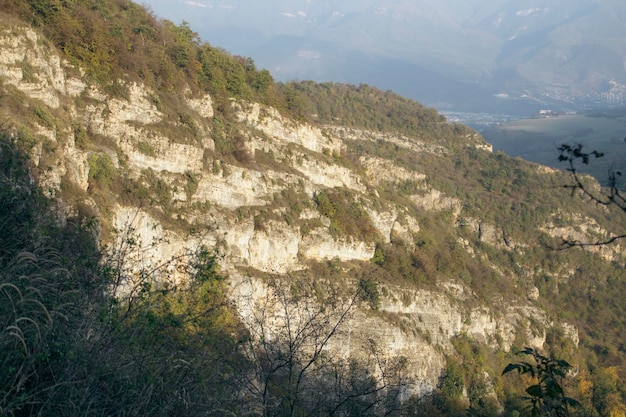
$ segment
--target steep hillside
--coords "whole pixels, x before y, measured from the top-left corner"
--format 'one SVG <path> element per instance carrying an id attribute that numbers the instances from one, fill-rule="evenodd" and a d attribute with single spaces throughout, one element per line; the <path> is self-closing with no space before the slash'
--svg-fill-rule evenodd
<path id="1" fill-rule="evenodd" d="M 620 299 L 625 287 L 623 248 L 619 244 L 589 249 L 554 250 L 563 237 L 591 241 L 625 225 L 623 214 L 600 208 L 562 186 L 571 180 L 567 174 L 495 153 L 481 136 L 410 100 L 371 87 L 306 82 L 275 84 L 267 71 L 258 71 L 251 60 L 232 56 L 199 40 L 188 26 L 158 21 L 141 7 L 126 0 L 72 2 L 3 0 L 0 28 L 0 117 L 4 122 L 3 141 L 14 144 L 30 158 L 30 174 L 45 196 L 54 200 L 60 223 L 96 225 L 105 265 L 109 298 L 104 316 L 120 311 L 116 319 L 85 323 L 85 334 L 118 321 L 122 342 L 93 349 L 105 368 L 120 349 L 123 365 L 137 374 L 110 383 L 144 388 L 171 370 L 157 367 L 145 382 L 136 356 L 155 334 L 150 366 L 168 366 L 167 352 L 186 354 L 171 363 L 195 363 L 216 373 L 192 372 L 193 378 L 206 378 L 215 390 L 201 390 L 205 403 L 187 403 L 187 394 L 170 392 L 172 408 L 179 400 L 199 414 L 227 410 L 234 414 L 275 415 L 347 415 L 351 412 L 445 415 L 475 413 L 488 416 L 520 409 L 521 383 L 501 377 L 502 368 L 522 346 L 534 346 L 575 363 L 580 369 L 570 388 L 585 406 L 585 415 L 602 415 L 623 409 L 626 362 L 623 341 L 626 313 Z M 160 396 L 151 391 L 140 413 L 145 413 Z M 177 287 L 187 285 L 202 292 L 178 296 Z M 99 398 L 108 414 L 126 415 Z M 96 385 L 105 399 L 109 379 L 105 378 Z M 192 255 L 201 262 L 189 270 L 184 263 Z M 280 363 L 284 342 L 292 356 Z M 590 396 L 590 386 L 606 390 Z M 112 331 L 98 335 L 105 341 Z"/>

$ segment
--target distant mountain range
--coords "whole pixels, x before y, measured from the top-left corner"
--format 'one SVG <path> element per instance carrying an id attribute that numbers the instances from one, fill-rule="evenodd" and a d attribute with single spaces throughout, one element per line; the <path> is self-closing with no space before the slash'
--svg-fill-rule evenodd
<path id="1" fill-rule="evenodd" d="M 442 110 L 500 112 L 527 114 L 544 107 L 565 109 L 620 104 L 626 99 L 626 76 L 624 57 L 626 53 L 626 2 L 613 0 L 532 0 L 521 3 L 515 0 L 447 0 L 443 1 L 413 0 L 296 0 L 290 1 L 268 0 L 262 2 L 247 0 L 146 0 L 147 4 L 160 16 L 177 22 L 188 21 L 204 40 L 236 54 L 252 57 L 259 67 L 269 69 L 277 80 L 305 79 L 372 84 L 384 89 L 390 89 Z"/>

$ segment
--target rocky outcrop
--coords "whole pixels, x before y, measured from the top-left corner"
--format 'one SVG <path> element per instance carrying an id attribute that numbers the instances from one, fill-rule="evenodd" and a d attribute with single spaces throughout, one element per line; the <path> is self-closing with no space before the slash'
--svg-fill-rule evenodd
<path id="1" fill-rule="evenodd" d="M 86 89 L 86 83 L 79 77 L 80 71 L 61 59 L 47 40 L 41 36 L 31 28 L 21 25 L 10 25 L 0 27 L 0 48 L 3 52 L 0 56 L 0 74 L 3 78 L 3 82 L 14 86 L 29 97 L 40 100 L 48 106 L 55 109 L 59 108 L 64 97 L 77 97 Z"/>
<path id="2" fill-rule="evenodd" d="M 265 165 L 227 160 L 215 151 L 212 120 L 214 116 L 213 101 L 209 94 L 194 98 L 189 91 L 183 91 L 177 111 L 190 116 L 194 129 L 180 126 L 181 122 L 156 105 L 155 92 L 138 83 L 127 83 L 125 97 L 111 97 L 81 77 L 81 70 L 64 61 L 40 34 L 28 27 L 0 24 L 0 81 L 2 88 L 22 94 L 24 109 L 37 105 L 41 120 L 28 121 L 37 139 L 30 152 L 35 164 L 41 168 L 40 183 L 52 195 L 62 196 L 62 184 L 87 192 L 93 172 L 89 157 L 105 153 L 120 174 L 141 183 L 147 171 L 160 179 L 174 209 L 170 212 L 155 202 L 150 206 L 137 206 L 120 199 L 99 207 L 86 196 L 87 203 L 99 209 L 117 232 L 132 232 L 137 239 L 131 261 L 141 266 L 173 258 L 203 244 L 219 251 L 224 268 L 233 278 L 233 300 L 243 316 L 250 313 L 250 305 L 241 304 L 237 293 L 245 279 L 255 287 L 263 284 L 242 272 L 249 268 L 261 274 L 285 275 L 306 270 L 312 262 L 330 262 L 345 265 L 370 262 L 377 247 L 372 237 L 338 236 L 330 231 L 331 221 L 317 210 L 312 196 L 326 189 L 348 190 L 359 198 L 367 219 L 385 244 L 400 239 L 407 248 L 414 248 L 421 226 L 414 212 L 450 211 L 453 223 L 462 211 L 462 202 L 428 185 L 427 173 L 394 165 L 393 161 L 373 156 L 361 156 L 359 171 L 342 161 L 346 147 L 344 141 L 387 141 L 402 149 L 441 158 L 449 151 L 444 147 L 412 138 L 333 126 L 321 128 L 288 119 L 272 108 L 255 103 L 231 101 L 239 124 L 237 134 L 245 140 L 245 150 L 251 158 L 262 151 L 271 161 Z M 331 348 L 343 355 L 357 354 L 367 340 L 373 338 L 386 357 L 408 357 L 416 395 L 435 389 L 455 336 L 466 334 L 494 348 L 509 350 L 518 332 L 525 332 L 532 345 L 541 346 L 546 333 L 530 323 L 540 323 L 543 329 L 552 325 L 544 312 L 528 303 L 500 305 L 497 313 L 486 306 L 464 303 L 471 298 L 468 288 L 451 278 L 434 291 L 384 284 L 379 310 L 361 309 L 347 322 L 344 336 L 334 341 Z M 376 188 L 385 184 L 412 184 L 408 201 L 415 206 L 413 210 L 383 201 Z M 496 228 L 472 218 L 468 224 L 477 230 L 482 241 L 496 246 L 501 240 Z M 178 220 L 193 225 L 194 236 L 175 228 Z M 87 145 L 80 143 L 79 131 L 95 139 Z M 296 193 L 298 201 L 282 202 L 288 192 Z M 577 342 L 576 329 L 566 326 L 568 337 Z M 174 275 L 176 267 L 165 272 Z M 247 294 L 262 294 L 251 290 Z"/>
<path id="3" fill-rule="evenodd" d="M 277 110 L 270 108 L 262 108 L 258 103 L 235 103 L 234 106 L 238 111 L 239 115 L 239 120 L 250 125 L 271 137 L 287 142 L 299 145 L 311 151 L 319 153 L 326 152 L 330 154 L 337 154 L 341 153 L 342 147 L 342 143 L 338 138 L 325 135 L 319 128 L 315 128 L 307 124 L 301 124 L 283 117 Z"/>

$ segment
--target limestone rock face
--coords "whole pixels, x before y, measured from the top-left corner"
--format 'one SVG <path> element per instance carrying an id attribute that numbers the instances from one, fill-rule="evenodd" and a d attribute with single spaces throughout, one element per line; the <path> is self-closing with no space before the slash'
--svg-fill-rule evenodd
<path id="1" fill-rule="evenodd" d="M 406 151 L 425 153 L 436 159 L 448 153 L 445 147 L 412 138 L 334 126 L 321 128 L 290 120 L 275 109 L 255 103 L 231 101 L 238 123 L 234 131 L 224 133 L 214 119 L 213 99 L 208 95 L 192 97 L 190 91 L 183 91 L 176 110 L 157 107 L 157 93 L 138 83 L 125 83 L 125 97 L 111 97 L 81 76 L 81 70 L 64 61 L 49 43 L 32 28 L 0 24 L 0 87 L 23 97 L 21 111 L 39 116 L 14 124 L 16 129 L 23 125 L 37 137 L 30 154 L 40 171 L 39 183 L 51 196 L 64 197 L 63 190 L 74 187 L 84 193 L 85 202 L 96 209 L 117 233 L 133 232 L 138 241 L 132 259 L 135 265 L 148 265 L 173 258 L 203 244 L 215 249 L 221 255 L 221 264 L 233 281 L 232 299 L 244 318 L 255 303 L 242 303 L 238 293 L 246 280 L 248 297 L 262 297 L 262 282 L 242 271 L 286 276 L 297 271 L 307 271 L 312 263 L 333 263 L 348 274 L 352 266 L 370 263 L 377 245 L 400 241 L 409 250 L 414 250 L 422 227 L 418 219 L 421 212 L 449 212 L 452 223 L 459 221 L 462 202 L 429 185 L 429 176 L 417 167 L 400 167 L 391 160 L 373 156 L 361 156 L 358 169 L 345 162 L 346 140 L 368 142 L 386 141 Z M 436 289 L 424 290 L 381 283 L 381 298 L 378 310 L 363 308 L 348 320 L 342 336 L 333 341 L 330 347 L 340 355 L 357 354 L 373 338 L 386 357 L 409 357 L 410 376 L 415 379 L 414 394 L 427 394 L 437 386 L 453 337 L 464 334 L 495 348 L 509 350 L 519 331 L 526 331 L 532 345 L 541 346 L 546 331 L 533 329 L 530 323 L 541 323 L 543 328 L 553 325 L 543 311 L 528 303 L 501 305 L 497 314 L 488 306 L 465 307 L 472 294 L 459 278 L 451 277 Z M 367 214 L 360 220 L 381 236 L 338 235 L 332 229 L 335 220 L 320 213 L 314 197 L 323 191 L 348 191 Z M 142 204 L 126 196 L 106 194 L 113 201 L 97 203 L 90 197 L 91 187 L 96 187 L 94 157 L 104 155 L 110 160 L 119 182 L 123 179 L 145 195 Z M 386 202 L 377 191 L 386 184 L 411 186 L 407 207 Z M 478 219 L 465 221 L 485 244 L 502 245 L 498 229 Z M 217 151 L 219 134 L 242 138 L 242 149 L 230 156 Z M 576 328 L 560 323 L 575 344 L 578 340 Z M 358 288 L 358 277 L 352 277 L 345 282 L 346 288 Z M 184 223 L 194 234 L 177 226 Z M 175 275 L 175 267 L 166 272 Z"/>
<path id="2" fill-rule="evenodd" d="M 220 164 L 222 171 L 216 175 L 204 174 L 199 182 L 197 190 L 192 197 L 192 201 L 209 201 L 224 208 L 233 209 L 248 206 L 262 206 L 267 204 L 271 201 L 273 193 L 281 191 L 284 186 L 278 185 L 278 181 L 288 183 L 294 179 L 286 175 L 269 171 L 265 172 L 246 170 L 239 167 Z"/>
<path id="3" fill-rule="evenodd" d="M 207 119 L 211 119 L 214 115 L 213 105 L 213 101 L 210 95 L 206 95 L 199 98 L 192 98 L 186 97 L 186 102 L 189 107 L 195 111 L 202 117 Z"/>
<path id="4" fill-rule="evenodd" d="M 240 103 L 235 105 L 239 110 L 239 120 L 245 122 L 273 138 L 299 145 L 311 151 L 321 153 L 325 151 L 331 154 L 336 153 L 341 153 L 342 145 L 341 141 L 336 138 L 325 136 L 320 129 L 311 126 L 306 124 L 301 124 L 285 118 L 276 110 L 271 108 L 262 108 L 258 103 Z"/>
<path id="5" fill-rule="evenodd" d="M 11 84 L 31 98 L 40 100 L 51 108 L 59 108 L 63 96 L 75 97 L 81 94 L 86 87 L 86 83 L 79 78 L 67 74 L 68 64 L 61 59 L 58 54 L 54 53 L 50 44 L 31 28 L 24 26 L 3 26 L 0 31 L 0 49 L 2 53 L 0 57 L 0 74 L 4 79 L 4 83 Z"/>
<path id="6" fill-rule="evenodd" d="M 273 223 L 269 223 L 265 231 L 257 232 L 254 233 L 249 243 L 250 266 L 262 271 L 277 274 L 284 274 L 297 269 L 299 264 L 298 258 L 301 241 L 301 236 L 297 231 L 278 227 L 275 228 Z M 276 233 L 271 232 L 276 229 Z"/>
<path id="7" fill-rule="evenodd" d="M 374 245 L 370 243 L 356 241 L 353 239 L 345 239 L 341 238 L 336 240 L 325 230 L 317 230 L 304 237 L 301 248 L 301 252 L 304 257 L 315 260 L 336 259 L 343 261 L 357 260 L 366 261 L 372 258 L 374 251 Z"/>

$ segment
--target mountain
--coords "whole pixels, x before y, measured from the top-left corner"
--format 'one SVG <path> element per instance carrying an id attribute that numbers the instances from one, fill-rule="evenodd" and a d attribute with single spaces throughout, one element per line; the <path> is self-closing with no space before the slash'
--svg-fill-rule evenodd
<path id="1" fill-rule="evenodd" d="M 622 298 L 626 286 L 623 243 L 557 249 L 564 239 L 591 242 L 621 233 L 625 214 L 612 206 L 602 207 L 571 189 L 571 175 L 495 152 L 478 133 L 413 100 L 371 86 L 312 82 L 275 83 L 270 72 L 258 69 L 253 60 L 232 55 L 197 38 L 191 26 L 162 21 L 129 0 L 78 2 L 0 0 L 0 182 L 0 388 L 0 409 L 6 415 L 340 415 L 524 415 L 527 380 L 501 374 L 507 363 L 520 361 L 515 353 L 528 346 L 576 365 L 577 373 L 565 376 L 567 393 L 580 401 L 582 416 L 619 415 L 626 403 L 624 334 L 626 313 Z M 584 176 L 586 189 L 601 193 L 598 183 Z"/>
<path id="2" fill-rule="evenodd" d="M 260 67 L 267 68 L 280 80 L 305 79 L 369 84 L 396 92 L 444 110 L 505 113 L 527 116 L 543 108 L 571 109 L 623 103 L 625 85 L 623 57 L 626 47 L 622 17 L 626 12 L 625 3 L 613 0 L 591 1 L 555 1 L 535 0 L 521 5 L 516 1 L 372 1 L 329 1 L 256 2 L 236 0 L 173 1 L 149 0 L 148 4 L 161 16 L 180 22 L 189 21 L 202 37 L 235 53 L 254 58 Z"/>

